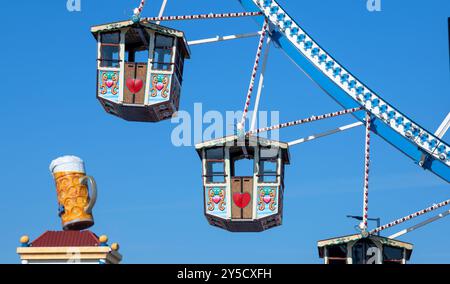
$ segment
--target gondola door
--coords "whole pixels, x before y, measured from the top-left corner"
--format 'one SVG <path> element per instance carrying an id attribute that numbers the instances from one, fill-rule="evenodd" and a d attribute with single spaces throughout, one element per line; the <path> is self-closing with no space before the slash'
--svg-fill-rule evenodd
<path id="1" fill-rule="evenodd" d="M 253 214 L 252 203 L 253 182 L 253 178 L 249 177 L 233 177 L 231 183 L 232 181 L 232 189 L 231 187 L 233 201 L 232 208 L 232 219 L 252 219 Z"/>
<path id="2" fill-rule="evenodd" d="M 381 264 L 381 254 L 380 250 L 372 240 L 368 239 L 362 239 L 353 245 L 352 252 L 352 260 L 353 264 Z"/>
<path id="3" fill-rule="evenodd" d="M 143 105 L 145 98 L 145 92 L 147 69 L 147 63 L 142 63 L 126 62 L 125 65 L 125 77 L 126 87 L 124 91 L 124 103 L 129 104 L 134 104 Z"/>

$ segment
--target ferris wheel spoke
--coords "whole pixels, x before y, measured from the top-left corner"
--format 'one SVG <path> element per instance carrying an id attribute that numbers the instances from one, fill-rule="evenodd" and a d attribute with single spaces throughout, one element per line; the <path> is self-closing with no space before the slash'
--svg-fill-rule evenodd
<path id="1" fill-rule="evenodd" d="M 256 32 L 254 33 L 238 34 L 223 36 L 218 36 L 210 38 L 188 41 L 188 45 L 190 46 L 211 43 L 240 39 L 253 37 L 260 36 L 262 32 Z"/>
<path id="2" fill-rule="evenodd" d="M 168 0 L 163 0 L 163 2 L 161 6 L 160 11 L 158 15 L 159 18 L 160 16 L 160 19 L 163 15 L 166 8 L 166 7 Z M 161 22 L 162 21 L 158 21 L 155 23 L 159 25 Z"/>

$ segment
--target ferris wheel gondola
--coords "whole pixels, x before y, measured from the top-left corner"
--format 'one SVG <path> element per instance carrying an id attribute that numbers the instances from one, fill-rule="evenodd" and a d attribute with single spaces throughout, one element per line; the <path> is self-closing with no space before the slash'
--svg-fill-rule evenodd
<path id="1" fill-rule="evenodd" d="M 189 48 L 183 32 L 156 24 L 145 19 L 134 21 L 130 20 L 100 25 L 92 27 L 91 31 L 98 43 L 97 78 L 97 97 L 107 113 L 117 116 L 129 121 L 156 122 L 170 118 L 177 112 L 179 108 L 183 78 L 184 60 L 190 58 Z"/>

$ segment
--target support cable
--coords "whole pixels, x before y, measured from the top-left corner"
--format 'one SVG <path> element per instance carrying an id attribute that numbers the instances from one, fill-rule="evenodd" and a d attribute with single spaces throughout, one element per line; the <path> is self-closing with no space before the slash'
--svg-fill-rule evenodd
<path id="1" fill-rule="evenodd" d="M 168 21 L 189 20 L 217 19 L 220 18 L 233 18 L 244 17 L 261 16 L 264 14 L 261 12 L 241 12 L 237 13 L 222 13 L 216 14 L 212 13 L 208 14 L 184 15 L 180 16 L 170 16 L 152 17 L 148 17 L 143 20 L 145 20 L 149 22 Z"/>
<path id="2" fill-rule="evenodd" d="M 427 208 L 420 211 L 418 211 L 405 217 L 398 219 L 392 222 L 385 225 L 379 227 L 371 231 L 370 234 L 375 234 L 379 232 L 390 228 L 420 216 L 433 211 L 450 204 L 450 199 L 437 204 L 435 204 Z"/>
<path id="3" fill-rule="evenodd" d="M 285 123 L 272 126 L 258 129 L 249 131 L 245 134 L 248 135 L 252 135 L 260 133 L 284 128 L 298 125 L 316 121 L 325 119 L 339 116 L 352 113 L 359 111 L 363 109 L 362 107 L 358 107 L 356 108 L 348 109 L 336 112 L 324 114 L 319 116 L 312 116 L 308 118 L 298 120 Z"/>

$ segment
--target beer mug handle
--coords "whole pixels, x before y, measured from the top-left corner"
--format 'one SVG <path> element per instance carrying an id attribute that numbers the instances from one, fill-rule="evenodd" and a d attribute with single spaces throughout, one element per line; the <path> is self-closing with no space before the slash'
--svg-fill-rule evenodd
<path id="1" fill-rule="evenodd" d="M 85 209 L 86 213 L 91 214 L 92 212 L 92 210 L 96 202 L 97 196 L 97 188 L 95 180 L 92 176 L 84 176 L 80 178 L 80 183 L 85 185 L 89 188 L 91 189 L 91 192 L 89 204 L 87 205 Z M 88 186 L 88 182 L 90 182 L 91 186 L 90 187 Z"/>

